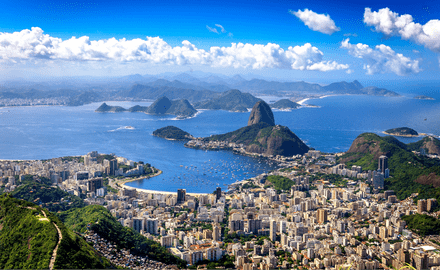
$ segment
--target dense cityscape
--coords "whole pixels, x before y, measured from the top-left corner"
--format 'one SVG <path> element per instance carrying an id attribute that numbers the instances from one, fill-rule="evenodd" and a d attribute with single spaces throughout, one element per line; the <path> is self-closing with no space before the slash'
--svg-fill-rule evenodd
<path id="1" fill-rule="evenodd" d="M 244 269 L 302 268 L 319 269 L 330 268 L 357 269 L 400 268 L 411 264 L 415 269 L 440 268 L 440 257 L 437 251 L 440 241 L 437 237 L 425 238 L 409 230 L 401 216 L 417 213 L 436 216 L 436 199 L 420 200 L 415 205 L 413 199 L 417 194 L 399 202 L 393 190 L 383 190 L 383 181 L 389 174 L 387 156 L 380 156 L 377 171 L 363 171 L 360 166 L 347 167 L 335 162 L 335 156 L 311 150 L 304 155 L 298 155 L 282 162 L 282 168 L 250 179 L 231 184 L 226 193 L 219 187 L 211 194 L 187 194 L 185 189 L 179 189 L 176 193 L 138 190 L 122 185 L 126 181 L 157 174 L 158 170 L 147 164 L 138 163 L 113 155 L 104 155 L 93 152 L 81 157 L 67 157 L 41 161 L 1 161 L 1 191 L 13 192 L 28 175 L 33 175 L 34 182 L 40 178 L 50 179 L 51 183 L 72 195 L 83 197 L 86 204 L 103 205 L 123 226 L 131 228 L 146 237 L 159 243 L 173 254 L 187 262 L 188 267 L 206 265 L 223 260 L 223 266 Z M 161 269 L 166 266 L 147 257 L 131 255 L 128 250 L 117 250 L 111 241 L 102 239 L 93 231 L 87 230 L 84 235 L 94 248 L 116 265 L 133 268 L 152 268 Z M 37 198 L 33 203 L 42 204 Z M 278 157 L 268 157 L 274 160 Z"/>

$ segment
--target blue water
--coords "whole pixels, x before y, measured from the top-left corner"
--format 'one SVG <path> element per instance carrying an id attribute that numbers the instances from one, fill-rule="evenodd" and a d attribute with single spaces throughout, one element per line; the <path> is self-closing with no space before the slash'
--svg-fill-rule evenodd
<path id="1" fill-rule="evenodd" d="M 247 124 L 249 113 L 234 113 L 223 111 L 203 111 L 193 118 L 179 121 L 172 116 L 153 116 L 140 113 L 94 113 L 100 102 L 78 107 L 22 107 L 0 108 L 0 159 L 43 159 L 71 155 L 82 155 L 95 150 L 101 153 L 112 153 L 137 161 L 147 162 L 164 171 L 162 175 L 151 179 L 129 183 L 130 186 L 155 190 L 174 191 L 179 188 L 186 188 L 188 192 L 211 192 L 218 186 L 222 187 L 238 180 L 243 180 L 275 168 L 261 160 L 237 155 L 225 151 L 206 151 L 184 148 L 182 142 L 169 141 L 152 136 L 153 130 L 170 125 L 174 125 L 198 137 L 202 137 L 232 131 Z M 308 145 L 318 150 L 334 153 L 348 150 L 353 140 L 362 132 L 374 132 L 379 134 L 386 129 L 403 126 L 407 126 L 424 133 L 440 135 L 440 95 L 438 91 L 427 92 L 425 88 L 422 92 L 401 90 L 405 96 L 398 97 L 346 96 L 336 96 L 310 100 L 306 103 L 320 106 L 316 108 L 301 108 L 290 112 L 274 111 L 276 123 L 287 126 Z M 146 102 L 107 102 L 111 105 L 118 105 L 127 108 L 137 104 L 145 106 L 151 104 Z M 433 101 L 411 99 L 415 94 L 428 94 L 437 99 Z M 398 138 L 406 143 L 416 141 L 421 138 Z M 123 128 L 132 125 L 134 130 Z"/>

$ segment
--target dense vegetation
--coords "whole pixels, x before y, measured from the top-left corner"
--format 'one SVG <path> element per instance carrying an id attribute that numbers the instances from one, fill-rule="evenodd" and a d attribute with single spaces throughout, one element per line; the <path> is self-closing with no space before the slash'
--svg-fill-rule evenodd
<path id="1" fill-rule="evenodd" d="M 1 195 L 0 200 L 0 268 L 16 268 L 48 268 L 53 249 L 55 248 L 58 239 L 56 229 L 49 221 L 40 221 L 39 218 L 44 217 L 40 211 L 44 211 L 30 203 L 14 199 L 7 195 Z M 25 207 L 35 207 L 37 210 L 28 209 Z"/>
<path id="2" fill-rule="evenodd" d="M 58 215 L 62 221 L 66 224 L 66 226 L 75 231 L 84 232 L 87 230 L 87 225 L 90 224 L 90 229 L 97 233 L 103 238 L 115 243 L 120 248 L 129 249 L 133 254 L 140 255 L 146 255 L 151 259 L 159 261 L 168 264 L 176 264 L 181 267 L 186 266 L 186 261 L 174 256 L 158 243 L 148 239 L 132 229 L 133 228 L 123 227 L 104 207 L 96 205 L 92 205 L 79 209 L 75 209 L 60 213 Z"/>
<path id="3" fill-rule="evenodd" d="M 217 135 L 215 135 L 205 138 L 206 140 L 217 141 L 226 141 L 233 142 L 239 144 L 243 143 L 244 144 L 248 144 L 254 141 L 258 134 L 262 129 L 270 127 L 268 124 L 264 123 L 260 123 L 258 124 L 253 125 L 249 126 L 246 126 L 237 130 L 228 133 Z"/>
<path id="4" fill-rule="evenodd" d="M 348 166 L 357 165 L 362 166 L 362 170 L 377 170 L 378 158 L 382 154 L 388 156 L 388 164 L 390 171 L 391 178 L 385 179 L 385 189 L 390 189 L 395 191 L 398 198 L 403 199 L 408 197 L 413 193 L 419 193 L 417 199 L 436 198 L 440 201 L 440 188 L 434 188 L 430 185 L 423 185 L 414 181 L 420 176 L 435 173 L 438 177 L 440 174 L 440 160 L 417 155 L 411 152 L 406 145 L 391 136 L 381 137 L 375 134 L 369 133 L 365 133 L 358 136 L 351 146 L 349 151 L 338 159 L 339 162 L 344 162 Z"/>
<path id="5" fill-rule="evenodd" d="M 7 268 L 23 269 L 30 268 L 49 268 L 50 259 L 58 241 L 58 233 L 53 223 L 57 224 L 62 234 L 63 238 L 58 249 L 57 256 L 55 263 L 55 268 L 68 268 L 72 269 L 83 268 L 105 268 L 112 267 L 109 261 L 99 255 L 80 237 L 76 235 L 66 228 L 58 218 L 46 210 L 32 203 L 14 198 L 8 194 L 0 195 L 0 268 L 4 269 Z M 44 217 L 43 210 L 48 217 Z"/>
<path id="6" fill-rule="evenodd" d="M 186 132 L 181 129 L 174 126 L 168 126 L 156 130 L 153 132 L 153 136 L 155 136 L 167 139 L 180 140 L 188 140 L 192 138 L 193 138 L 190 134 Z"/>
<path id="7" fill-rule="evenodd" d="M 429 136 L 427 136 L 423 138 L 423 139 L 416 142 L 407 144 L 407 149 L 413 151 L 417 151 L 418 153 L 421 149 L 425 149 L 425 153 L 434 154 L 440 155 L 440 140 L 436 138 Z"/>
<path id="8" fill-rule="evenodd" d="M 50 185 L 35 182 L 22 185 L 15 189 L 12 193 L 14 197 L 38 204 L 42 207 L 47 208 L 50 212 L 64 211 L 73 208 L 77 208 L 84 207 L 85 205 L 84 201 L 78 197 L 70 194 L 64 191 L 57 187 L 49 186 Z"/>
<path id="9" fill-rule="evenodd" d="M 440 220 L 434 217 L 426 215 L 426 214 L 423 215 L 419 214 L 416 214 L 412 215 L 407 215 L 402 217 L 402 219 L 406 221 L 409 229 L 422 236 L 431 235 L 436 235 L 440 234 Z"/>
<path id="10" fill-rule="evenodd" d="M 295 181 L 291 180 L 288 178 L 282 176 L 276 175 L 269 175 L 266 180 L 273 184 L 274 188 L 277 190 L 290 190 L 290 189 L 295 183 Z"/>
<path id="11" fill-rule="evenodd" d="M 278 155 L 291 156 L 297 154 L 305 154 L 309 149 L 297 136 L 286 127 L 280 126 L 271 126 L 266 123 L 262 122 L 261 123 L 250 125 L 231 132 L 219 135 L 215 135 L 205 138 L 205 140 L 216 141 L 224 141 L 233 142 L 237 144 L 243 144 L 248 147 L 247 151 L 251 152 L 271 154 L 272 155 Z"/>

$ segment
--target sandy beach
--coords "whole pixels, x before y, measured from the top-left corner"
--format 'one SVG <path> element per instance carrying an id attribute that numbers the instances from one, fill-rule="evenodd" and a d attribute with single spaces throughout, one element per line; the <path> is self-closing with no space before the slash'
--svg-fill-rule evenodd
<path id="1" fill-rule="evenodd" d="M 149 190 L 140 188 L 136 188 L 132 187 L 126 185 L 126 183 L 140 180 L 158 176 L 158 175 L 162 174 L 162 170 L 158 170 L 158 172 L 154 174 L 155 175 L 141 177 L 132 179 L 128 179 L 123 181 L 117 182 L 121 187 L 122 188 L 130 189 L 134 189 L 138 192 L 142 192 L 150 194 L 157 194 L 172 195 L 176 195 L 177 197 L 177 189 L 175 192 L 163 191 Z M 196 197 L 209 194 L 210 193 L 185 193 L 188 195 L 194 196 Z"/>

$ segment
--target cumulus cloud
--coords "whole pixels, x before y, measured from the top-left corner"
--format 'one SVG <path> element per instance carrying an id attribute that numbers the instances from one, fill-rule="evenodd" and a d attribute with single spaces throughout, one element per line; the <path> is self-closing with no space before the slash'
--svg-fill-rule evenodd
<path id="1" fill-rule="evenodd" d="M 322 33 L 331 35 L 335 32 L 340 31 L 340 27 L 339 29 L 335 24 L 335 22 L 331 19 L 329 15 L 319 14 L 307 9 L 303 11 L 300 10 L 296 11 L 289 10 L 289 12 L 297 17 L 307 26 L 312 30 L 314 31 L 318 31 Z"/>
<path id="2" fill-rule="evenodd" d="M 410 40 L 422 45 L 435 52 L 440 52 L 440 20 L 431 20 L 423 25 L 413 22 L 413 18 L 410 14 L 399 15 L 398 13 L 392 12 L 389 8 L 385 8 L 372 12 L 370 8 L 365 8 L 364 17 L 364 22 L 369 26 L 374 26 L 375 31 L 391 36 L 399 36 L 403 39 Z"/>
<path id="3" fill-rule="evenodd" d="M 355 45 L 350 43 L 348 38 L 342 42 L 340 47 L 348 49 L 349 54 L 358 58 L 364 59 L 365 63 L 364 68 L 369 75 L 380 73 L 387 73 L 391 72 L 401 76 L 409 75 L 411 74 L 420 72 L 419 61 L 406 57 L 401 54 L 397 53 L 388 46 L 382 44 L 375 47 L 374 49 L 365 44 L 359 43 Z"/>
<path id="4" fill-rule="evenodd" d="M 218 30 L 215 28 L 210 27 L 207 25 L 206 24 L 206 28 L 211 32 L 219 34 Z"/>
<path id="5" fill-rule="evenodd" d="M 317 48 L 308 43 L 301 46 L 289 47 L 286 51 L 277 44 L 269 43 L 265 45 L 257 44 L 232 43 L 230 47 L 212 47 L 207 51 L 198 48 L 185 39 L 180 46 L 171 46 L 159 37 L 148 37 L 144 39 L 118 39 L 113 38 L 93 41 L 86 36 L 77 38 L 73 37 L 67 40 L 63 40 L 43 33 L 43 30 L 35 26 L 31 30 L 24 30 L 12 33 L 0 33 L 0 62 L 9 63 L 14 63 L 26 61 L 57 61 L 55 60 L 90 62 L 102 61 L 135 62 L 176 65 L 206 65 L 216 67 L 226 67 L 259 69 L 264 68 L 277 68 L 303 70 L 313 70 L 324 71 L 348 69 L 348 65 L 340 64 L 334 61 L 323 61 L 323 53 Z"/>

